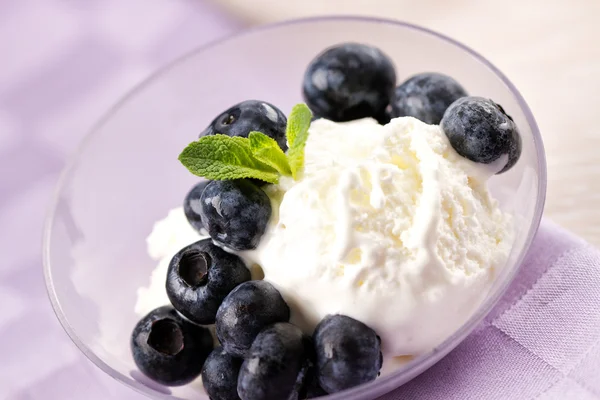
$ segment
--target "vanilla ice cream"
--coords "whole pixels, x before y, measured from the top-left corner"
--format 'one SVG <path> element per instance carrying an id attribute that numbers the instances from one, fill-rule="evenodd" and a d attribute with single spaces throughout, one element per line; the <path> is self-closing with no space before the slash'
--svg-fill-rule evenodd
<path id="1" fill-rule="evenodd" d="M 154 259 L 159 261 L 158 265 L 152 273 L 150 280 L 149 286 L 139 288 L 137 292 L 137 300 L 134 311 L 141 316 L 145 315 L 156 308 L 170 303 L 166 291 L 166 280 L 168 267 L 172 257 L 180 250 L 184 247 L 201 239 L 201 237 L 192 227 L 187 220 L 182 207 L 170 210 L 166 218 L 155 223 L 152 232 L 148 237 L 146 241 L 149 255 Z"/>
<path id="2" fill-rule="evenodd" d="M 473 163 L 461 157 L 453 150 L 439 126 L 429 125 L 409 117 L 402 117 L 382 126 L 370 118 L 341 124 L 321 119 L 312 123 L 306 149 L 304 174 L 298 182 L 284 177 L 279 184 L 264 187 L 275 207 L 269 226 L 257 249 L 238 253 L 250 265 L 261 265 L 266 279 L 278 288 L 292 309 L 292 321 L 309 333 L 326 314 L 341 313 L 362 321 L 376 331 L 381 338 L 384 354 L 400 358 L 428 352 L 460 327 L 480 305 L 493 281 L 496 269 L 503 267 L 512 243 L 511 216 L 502 212 L 487 190 L 485 181 L 503 165 L 486 166 Z M 171 211 L 166 220 L 158 223 L 148 241 L 150 254 L 160 261 L 149 288 L 139 289 L 136 310 L 141 314 L 167 302 L 164 286 L 168 262 L 175 251 L 200 238 L 189 226 L 181 209 Z"/>

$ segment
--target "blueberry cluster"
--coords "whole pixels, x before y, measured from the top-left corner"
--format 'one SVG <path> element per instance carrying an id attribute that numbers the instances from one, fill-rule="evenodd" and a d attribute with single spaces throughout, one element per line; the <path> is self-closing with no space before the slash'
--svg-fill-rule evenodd
<path id="1" fill-rule="evenodd" d="M 277 291 L 265 282 L 251 281 L 251 274 L 242 259 L 223 249 L 242 250 L 253 249 L 257 246 L 271 216 L 271 206 L 269 198 L 259 186 L 250 180 L 201 181 L 190 190 L 184 201 L 184 212 L 191 226 L 201 234 L 209 234 L 211 239 L 204 239 L 185 247 L 175 254 L 170 262 L 166 279 L 166 289 L 171 305 L 156 309 L 140 320 L 134 329 L 131 339 L 131 347 L 134 360 L 144 374 L 161 384 L 173 386 L 186 384 L 197 377 L 213 348 L 213 338 L 206 326 L 214 324 L 218 318 L 218 336 L 228 338 L 220 341 L 238 359 L 250 346 L 254 338 L 264 326 L 289 320 L 289 309 Z M 285 134 L 287 119 L 279 109 L 266 102 L 251 100 L 236 105 L 219 115 L 201 135 L 226 134 L 232 136 L 248 136 L 249 132 L 258 130 L 275 139 L 282 149 L 286 149 Z M 245 294 L 249 303 L 241 303 L 236 297 Z M 257 288 L 254 296 L 248 296 L 247 291 L 251 288 Z M 237 313 L 241 314 L 239 319 L 227 318 Z M 239 335 L 246 335 L 246 342 L 239 341 Z M 225 301 L 232 292 L 238 293 L 229 300 Z M 258 307 L 263 309 L 248 313 Z M 217 357 L 215 352 L 209 361 Z M 234 367 L 232 373 L 238 374 Z"/>
<path id="2" fill-rule="evenodd" d="M 396 72 L 392 60 L 379 49 L 364 44 L 346 43 L 326 49 L 310 63 L 305 73 L 303 84 L 304 99 L 316 117 L 341 122 L 370 117 L 386 124 L 392 118 L 408 116 L 416 118 L 428 124 L 440 124 L 454 149 L 462 156 L 474 162 L 489 164 L 499 160 L 503 161 L 498 173 L 508 171 L 517 161 L 521 152 L 521 139 L 516 125 L 500 106 L 490 100 L 478 97 L 469 97 L 465 89 L 454 78 L 438 73 L 423 73 L 412 76 L 396 87 Z"/>
<path id="3" fill-rule="evenodd" d="M 296 326 L 289 323 L 290 309 L 280 294 L 270 283 L 260 280 L 249 280 L 249 271 L 242 271 L 237 257 L 224 252 L 205 239 L 185 248 L 174 257 L 169 270 L 167 288 L 175 287 L 186 291 L 182 293 L 168 289 L 174 307 L 167 306 L 156 309 L 143 318 L 135 327 L 131 342 L 134 360 L 144 374 L 159 383 L 172 386 L 186 384 L 201 374 L 205 389 L 212 400 L 237 400 L 306 399 L 337 392 L 374 380 L 379 373 L 382 363 L 380 340 L 374 331 L 359 321 L 343 315 L 334 315 L 324 318 L 317 327 L 312 338 L 306 335 Z M 208 329 L 196 323 L 215 321 L 216 334 L 221 345 L 213 350 L 213 341 Z M 231 283 L 244 280 L 221 299 L 222 294 Z M 217 303 L 216 317 L 211 313 Z"/>
<path id="4" fill-rule="evenodd" d="M 248 179 L 246 180 L 216 181 L 202 181 L 191 189 L 184 200 L 184 212 L 192 227 L 202 234 L 208 233 L 215 243 L 223 247 L 238 251 L 255 249 L 265 231 L 272 210 L 269 198 L 260 187 L 265 183 Z M 248 137 L 250 132 L 258 131 L 274 139 L 282 150 L 287 150 L 286 135 L 287 118 L 281 110 L 268 102 L 256 100 L 248 100 L 235 105 L 223 112 L 201 133 L 200 137 L 219 134 L 232 136 Z"/>
<path id="5" fill-rule="evenodd" d="M 338 315 L 327 316 L 317 327 L 312 338 L 306 335 L 296 326 L 288 322 L 289 308 L 274 287 L 265 281 L 251 281 L 238 286 L 224 301 L 217 315 L 216 330 L 221 346 L 215 349 L 207 359 L 202 369 L 203 386 L 212 400 L 308 399 L 338 392 L 373 380 L 378 376 L 382 363 L 380 340 L 374 331 L 358 321 L 346 316 Z"/>

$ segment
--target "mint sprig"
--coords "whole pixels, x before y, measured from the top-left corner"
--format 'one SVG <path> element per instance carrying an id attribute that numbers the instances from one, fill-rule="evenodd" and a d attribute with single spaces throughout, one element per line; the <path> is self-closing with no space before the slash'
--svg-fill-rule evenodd
<path id="1" fill-rule="evenodd" d="M 203 137 L 187 146 L 179 156 L 181 162 L 192 174 L 212 180 L 227 180 L 247 178 L 252 178 L 272 183 L 277 183 L 281 175 L 290 176 L 297 180 L 304 164 L 304 150 L 308 136 L 308 131 L 313 114 L 305 104 L 297 104 L 289 115 L 286 131 L 286 136 L 289 147 L 287 154 L 282 151 L 275 140 L 259 132 L 251 132 L 248 138 L 234 137 L 219 134 Z"/>

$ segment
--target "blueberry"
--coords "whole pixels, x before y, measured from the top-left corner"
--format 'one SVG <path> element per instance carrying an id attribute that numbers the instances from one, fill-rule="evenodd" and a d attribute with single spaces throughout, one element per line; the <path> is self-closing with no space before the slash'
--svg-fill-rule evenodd
<path id="1" fill-rule="evenodd" d="M 204 233 L 205 229 L 201 219 L 200 210 L 201 212 L 201 203 L 200 199 L 203 191 L 210 181 L 204 180 L 194 186 L 188 193 L 185 198 L 184 203 L 184 213 L 188 221 L 193 228 L 200 233 Z"/>
<path id="2" fill-rule="evenodd" d="M 306 356 L 305 364 L 302 369 L 297 379 L 297 386 L 299 387 L 298 394 L 298 399 L 304 400 L 306 399 L 310 399 L 327 395 L 327 392 L 324 391 L 319 384 L 317 375 L 316 356 L 314 342 L 311 337 L 305 336 L 304 341 Z"/>
<path id="3" fill-rule="evenodd" d="M 200 374 L 203 364 L 213 347 L 212 336 L 208 330 L 183 319 L 172 306 L 164 306 L 154 310 L 139 321 L 133 331 L 131 339 L 131 348 L 134 361 L 142 373 L 151 379 L 161 384 L 169 386 L 176 386 L 183 385 L 193 380 Z"/>
<path id="4" fill-rule="evenodd" d="M 290 310 L 278 291 L 269 283 L 265 281 L 249 281 L 238 286 L 227 296 L 217 311 L 216 320 L 216 330 L 217 336 L 225 350 L 235 356 L 242 357 L 246 354 L 255 338 L 262 329 L 271 324 L 278 322 L 288 322 L 290 315 Z"/>
<path id="5" fill-rule="evenodd" d="M 243 360 L 235 357 L 226 352 L 222 347 L 216 347 L 206 360 L 202 369 L 202 379 L 203 385 L 211 400 L 240 400 L 237 391 L 238 376 Z"/>
<path id="6" fill-rule="evenodd" d="M 347 316 L 339 315 L 331 315 L 324 318 L 317 326 L 314 333 L 314 337 L 317 360 L 317 373 L 319 382 L 322 388 L 329 393 L 335 393 L 373 380 L 378 376 L 382 363 L 380 340 L 376 333 L 370 328 L 361 322 Z"/>
<path id="7" fill-rule="evenodd" d="M 306 358 L 302 331 L 297 327 L 288 323 L 276 323 L 261 331 L 253 342 L 249 352 L 242 365 L 238 379 L 238 394 L 242 400 L 256 400 L 285 399 L 295 395 L 294 390 L 298 376 Z"/>
<path id="8" fill-rule="evenodd" d="M 303 388 L 300 394 L 299 399 L 310 399 L 325 396 L 328 394 L 320 385 L 318 381 L 316 366 L 312 368 L 308 369 L 307 374 L 305 378 Z"/>
<path id="9" fill-rule="evenodd" d="M 167 294 L 174 308 L 191 321 L 200 324 L 214 324 L 217 311 L 223 300 L 237 285 L 251 279 L 250 271 L 239 257 L 225 251 L 212 243 L 211 239 L 204 239 L 183 248 L 172 259 L 169 265 L 166 283 Z"/>
<path id="10" fill-rule="evenodd" d="M 287 151 L 287 146 L 285 133 L 286 131 L 287 119 L 284 113 L 272 104 L 263 101 L 255 100 L 248 100 L 233 106 L 219 115 L 211 123 L 199 136 L 201 137 L 209 135 L 221 134 L 229 136 L 233 136 L 248 137 L 249 133 L 253 131 L 258 131 L 274 139 L 278 143 L 282 150 Z"/>
<path id="11" fill-rule="evenodd" d="M 247 250 L 256 248 L 265 230 L 271 214 L 271 203 L 264 191 L 247 180 L 237 180 L 233 181 L 213 181 L 207 185 L 201 196 L 201 215 L 202 221 L 212 239 L 218 243 L 234 250 Z"/>
<path id="12" fill-rule="evenodd" d="M 437 73 L 421 73 L 410 78 L 396 88 L 394 96 L 391 103 L 391 114 L 392 118 L 407 116 L 414 117 L 428 124 L 439 124 L 446 110 L 453 102 L 462 97 L 468 96 L 465 89 L 451 77 Z"/>
<path id="13" fill-rule="evenodd" d="M 299 398 L 303 400 L 307 399 L 311 399 L 320 397 L 325 396 L 328 394 L 324 389 L 322 389 L 318 382 L 318 379 L 316 373 L 316 369 L 311 369 L 313 370 L 309 370 L 309 374 L 307 376 L 304 388 L 302 394 Z"/>
<path id="14" fill-rule="evenodd" d="M 504 157 L 507 162 L 498 173 L 506 172 L 518 161 L 522 148 L 521 138 L 517 127 L 512 118 L 506 114 L 502 107 L 491 100 L 479 97 L 465 97 L 456 101 L 447 109 L 441 122 L 441 127 L 455 151 L 462 156 L 472 161 L 485 164 L 490 164 Z"/>
<path id="15" fill-rule="evenodd" d="M 385 119 L 385 110 L 392 96 L 396 80 L 395 68 L 391 59 L 380 50 L 371 46 L 355 43 L 347 43 L 327 49 L 311 61 L 304 75 L 303 90 L 304 99 L 315 115 L 335 121 L 348 121 L 368 117 L 372 117 L 379 120 Z"/>
<path id="16" fill-rule="evenodd" d="M 318 382 L 314 378 L 316 375 L 316 359 L 313 342 L 311 336 L 303 335 L 304 356 L 303 361 L 299 372 L 298 373 L 290 395 L 285 400 L 304 400 L 310 398 L 317 397 L 315 390 L 318 386 Z M 325 395 L 328 393 L 322 391 Z M 317 386 L 314 385 L 316 382 Z"/>

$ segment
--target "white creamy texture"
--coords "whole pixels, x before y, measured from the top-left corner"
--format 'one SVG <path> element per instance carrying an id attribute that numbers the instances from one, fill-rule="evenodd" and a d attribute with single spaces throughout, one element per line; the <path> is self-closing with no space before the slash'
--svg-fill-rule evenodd
<path id="1" fill-rule="evenodd" d="M 494 269 L 503 266 L 511 246 L 512 236 L 511 217 L 502 212 L 485 187 L 485 182 L 498 166 L 482 166 L 463 159 L 451 147 L 438 126 L 428 125 L 412 118 L 397 118 L 384 127 L 369 119 L 340 124 L 325 120 L 313 121 L 306 149 L 305 171 L 301 180 L 282 179 L 279 185 L 266 187 L 276 211 L 258 249 L 239 253 L 247 262 L 262 265 L 266 279 L 278 288 L 292 309 L 292 321 L 309 333 L 326 314 L 341 313 L 358 319 L 372 328 L 381 336 L 384 353 L 402 360 L 430 350 L 450 335 L 470 317 L 485 297 L 495 275 Z M 200 238 L 190 230 L 180 208 L 172 212 L 162 226 L 157 225 L 148 241 L 153 257 L 171 257 L 176 250 Z M 164 282 L 168 260 L 163 258 L 155 272 L 149 290 L 140 289 L 136 311 L 145 312 L 164 303 Z M 178 244 L 172 248 L 160 242 L 163 236 Z"/>
<path id="2" fill-rule="evenodd" d="M 149 286 L 139 288 L 137 292 L 137 300 L 134 311 L 141 316 L 145 315 L 154 309 L 161 306 L 169 304 L 169 300 L 166 291 L 166 280 L 168 267 L 171 259 L 176 253 L 184 247 L 199 240 L 201 237 L 191 226 L 187 220 L 182 207 L 171 210 L 166 218 L 155 223 L 153 230 L 147 239 L 147 245 L 149 256 L 156 260 L 159 260 L 159 264 L 152 273 Z"/>

